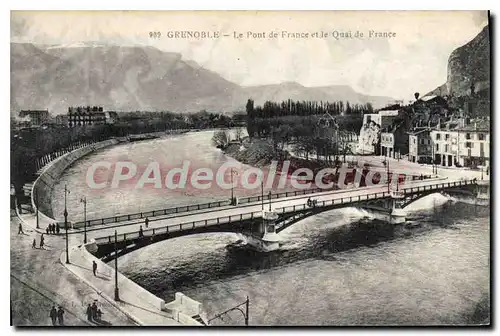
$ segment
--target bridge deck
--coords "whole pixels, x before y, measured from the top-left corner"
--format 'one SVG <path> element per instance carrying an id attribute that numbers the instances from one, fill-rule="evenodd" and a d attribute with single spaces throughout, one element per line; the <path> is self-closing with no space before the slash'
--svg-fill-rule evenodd
<path id="1" fill-rule="evenodd" d="M 196 213 L 177 217 L 173 217 L 150 222 L 148 230 L 143 226 L 143 237 L 186 230 L 193 230 L 194 228 L 218 225 L 225 223 L 235 223 L 244 220 L 261 218 L 262 214 L 260 203 L 250 205 L 229 207 L 212 211 L 208 213 Z M 315 194 L 313 198 L 317 201 L 317 207 L 330 206 L 336 204 L 347 207 L 364 200 L 387 198 L 389 195 L 387 185 L 383 185 Z M 139 239 L 139 225 L 128 225 L 116 227 L 105 228 L 88 232 L 88 237 L 96 240 L 97 244 L 108 244 L 114 241 L 114 231 L 118 231 L 118 241 Z M 439 192 L 440 190 L 474 184 L 470 181 L 449 181 L 445 179 L 434 179 L 434 180 L 414 182 L 398 187 L 407 194 L 434 191 Z M 307 200 L 311 195 L 275 200 L 272 205 L 273 210 L 279 213 L 288 213 L 305 209 Z M 264 204 L 266 209 L 268 205 Z"/>

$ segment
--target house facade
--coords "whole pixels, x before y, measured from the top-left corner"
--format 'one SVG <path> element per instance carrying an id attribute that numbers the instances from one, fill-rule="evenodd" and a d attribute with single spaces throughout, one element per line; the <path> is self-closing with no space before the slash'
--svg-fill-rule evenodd
<path id="1" fill-rule="evenodd" d="M 409 133 L 409 148 L 408 159 L 410 162 L 421 163 L 432 163 L 433 153 L 432 147 L 431 130 L 430 128 L 417 128 L 410 132 Z"/>

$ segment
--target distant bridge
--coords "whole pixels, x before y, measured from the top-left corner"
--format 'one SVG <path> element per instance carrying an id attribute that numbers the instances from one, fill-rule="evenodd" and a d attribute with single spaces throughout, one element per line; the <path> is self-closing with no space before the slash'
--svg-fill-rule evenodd
<path id="1" fill-rule="evenodd" d="M 395 208 L 402 209 L 413 202 L 425 196 L 435 193 L 476 195 L 478 186 L 477 180 L 465 180 L 449 181 L 441 179 L 435 179 L 427 181 L 413 182 L 398 186 L 399 192 L 396 200 L 394 190 L 389 191 L 387 185 L 348 189 L 314 194 L 315 206 L 309 206 L 306 201 L 312 195 L 291 196 L 275 200 L 272 206 L 272 211 L 278 215 L 268 224 L 263 218 L 264 211 L 268 204 L 264 205 L 256 202 L 242 205 L 229 206 L 208 211 L 197 210 L 186 213 L 181 216 L 173 216 L 149 223 L 149 228 L 142 228 L 137 231 L 137 224 L 102 228 L 88 232 L 89 236 L 94 239 L 96 244 L 95 255 L 105 260 L 109 260 L 154 243 L 168 239 L 194 234 L 214 232 L 232 232 L 241 233 L 247 236 L 265 240 L 266 235 L 278 233 L 305 218 L 322 212 L 345 207 L 355 207 L 385 210 L 389 215 Z M 116 238 L 116 256 L 115 252 L 115 230 L 117 231 Z"/>

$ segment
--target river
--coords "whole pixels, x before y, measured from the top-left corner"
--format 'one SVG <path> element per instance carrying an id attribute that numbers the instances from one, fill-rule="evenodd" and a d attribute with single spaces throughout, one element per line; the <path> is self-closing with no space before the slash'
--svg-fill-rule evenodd
<path id="1" fill-rule="evenodd" d="M 237 235 L 228 233 L 195 235 L 161 242 L 131 253 L 119 259 L 120 271 L 145 288 L 169 302 L 177 290 L 203 303 L 209 317 L 245 301 L 247 294 L 250 299 L 250 325 L 429 325 L 477 323 L 484 315 L 476 310 L 479 303 L 489 302 L 490 271 L 489 267 L 490 241 L 489 208 L 477 207 L 438 195 L 430 195 L 410 205 L 406 224 L 395 226 L 373 219 L 364 211 L 352 208 L 336 210 L 305 219 L 281 233 L 286 243 L 280 251 L 265 254 L 244 250 L 228 250 L 225 246 L 240 239 Z M 199 132 L 142 142 L 128 143 L 103 150 L 79 161 L 62 176 L 53 197 L 54 212 L 62 212 L 64 183 L 69 187 L 68 204 L 69 219 L 82 219 L 81 196 L 88 198 L 88 218 L 120 213 L 149 210 L 228 197 L 229 191 L 211 189 L 211 196 L 200 190 L 179 191 L 150 189 L 135 189 L 133 185 L 115 190 L 91 191 L 83 178 L 90 164 L 97 161 L 126 159 L 141 165 L 156 160 L 178 167 L 185 159 L 191 158 L 197 167 L 217 167 L 230 159 L 210 144 L 212 132 Z M 211 324 L 241 325 L 245 322 L 240 312 L 234 310 L 222 319 L 213 320 Z M 235 195 L 258 193 L 236 188 Z"/>

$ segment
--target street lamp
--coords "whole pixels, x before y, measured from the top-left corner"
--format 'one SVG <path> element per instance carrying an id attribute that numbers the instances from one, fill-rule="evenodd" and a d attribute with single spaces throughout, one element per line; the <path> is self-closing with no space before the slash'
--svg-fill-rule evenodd
<path id="1" fill-rule="evenodd" d="M 38 201 L 38 193 L 36 188 L 35 191 L 35 199 L 36 215 L 36 228 L 39 229 L 40 229 L 39 224 L 39 218 Z"/>
<path id="2" fill-rule="evenodd" d="M 249 326 L 249 298 L 247 295 L 246 301 L 236 306 L 216 315 L 212 318 L 213 319 L 208 320 L 208 324 L 213 320 L 217 319 L 218 318 L 222 319 L 222 316 L 227 314 L 232 311 L 237 310 L 241 312 L 244 317 L 245 321 L 245 326 Z M 240 307 L 242 306 L 245 305 L 245 311 L 243 311 Z"/>
<path id="3" fill-rule="evenodd" d="M 69 193 L 68 189 L 67 191 L 67 186 L 65 183 L 64 194 L 64 220 L 65 228 L 66 248 L 66 264 L 70 264 L 69 257 L 69 251 L 68 232 L 68 225 L 67 218 L 68 214 L 67 209 L 67 193 Z"/>
<path id="4" fill-rule="evenodd" d="M 264 195 L 263 180 L 261 182 L 261 209 L 263 212 L 264 208 Z"/>
<path id="5" fill-rule="evenodd" d="M 390 182 L 391 178 L 389 176 L 390 171 L 389 166 L 389 160 L 387 160 L 387 171 L 388 187 L 388 192 L 390 192 Z"/>
<path id="6" fill-rule="evenodd" d="M 86 223 L 86 208 L 87 202 L 86 197 L 84 197 L 79 201 L 84 204 L 84 242 L 86 245 L 87 241 Z"/>
<path id="7" fill-rule="evenodd" d="M 271 212 L 271 191 L 269 191 L 268 195 L 269 193 L 269 212 Z"/>
<path id="8" fill-rule="evenodd" d="M 120 300 L 119 296 L 118 279 L 118 267 L 117 262 L 118 258 L 117 253 L 117 230 L 115 230 L 114 249 L 115 255 L 114 253 L 115 269 L 115 288 L 114 299 L 115 301 L 119 301 Z"/>

